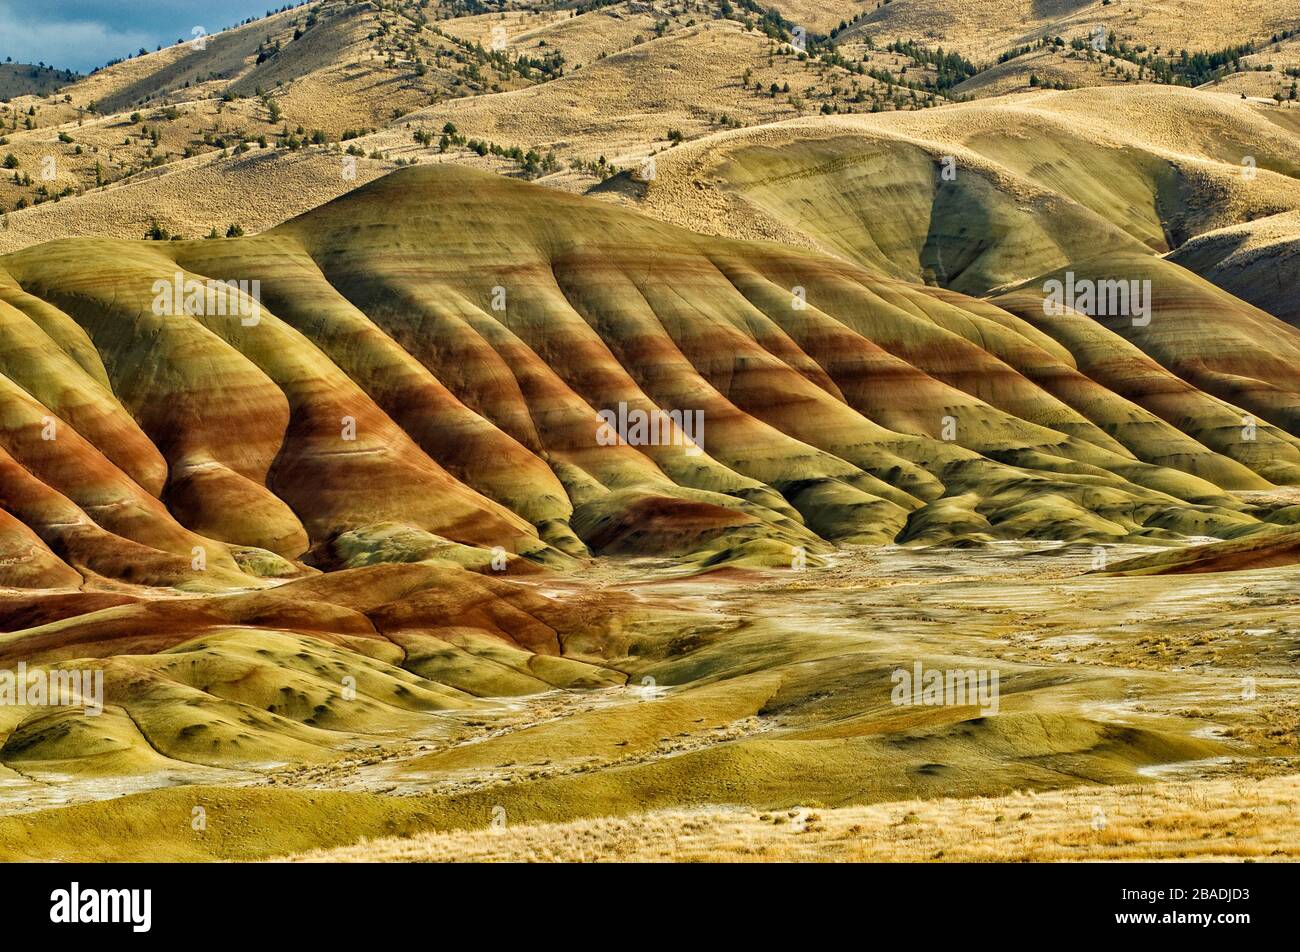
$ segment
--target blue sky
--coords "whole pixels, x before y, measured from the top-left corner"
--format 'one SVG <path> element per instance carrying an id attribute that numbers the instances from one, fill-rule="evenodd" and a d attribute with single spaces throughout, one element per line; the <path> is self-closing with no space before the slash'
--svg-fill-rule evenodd
<path id="1" fill-rule="evenodd" d="M 83 0 L 0 0 L 0 61 L 11 56 L 15 62 L 44 62 L 48 65 L 85 72 L 112 59 L 121 58 L 142 48 L 152 49 L 191 37 L 193 28 L 200 25 L 211 34 L 247 18 L 286 4 L 284 0 Z"/>

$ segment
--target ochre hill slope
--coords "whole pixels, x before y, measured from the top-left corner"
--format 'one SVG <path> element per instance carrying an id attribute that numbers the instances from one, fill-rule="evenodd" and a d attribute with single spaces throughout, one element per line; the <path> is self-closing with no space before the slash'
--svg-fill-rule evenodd
<path id="1" fill-rule="evenodd" d="M 1172 253 L 1170 259 L 1199 274 L 1236 296 L 1263 309 L 1295 326 L 1300 326 L 1300 211 L 1291 211 L 1229 226 L 1199 235 Z"/>
<path id="2" fill-rule="evenodd" d="M 1111 252 L 1165 254 L 1199 234 L 1300 208 L 1300 113 L 1212 92 L 1155 85 L 1033 93 L 912 112 L 799 119 L 714 135 L 663 153 L 639 206 L 652 215 L 722 235 L 773 239 L 822 250 L 907 281 L 933 283 L 975 294 L 1031 278 L 1083 258 Z"/>
<path id="3" fill-rule="evenodd" d="M 353 125 L 377 124 L 392 117 L 392 109 L 411 109 L 455 88 L 458 96 L 475 90 L 456 77 L 458 44 L 437 32 L 417 3 L 377 3 L 372 0 L 319 0 L 269 14 L 225 30 L 209 23 L 208 31 L 153 52 L 115 63 L 59 90 L 73 104 L 108 116 L 152 104 L 214 98 L 275 96 L 290 121 L 308 123 L 336 134 Z"/>
<path id="4" fill-rule="evenodd" d="M 1300 519 L 1300 507 L 1289 507 L 1283 517 L 1292 520 L 1289 524 L 1271 531 L 1256 533 L 1244 538 L 1217 542 L 1145 555 L 1122 561 L 1110 567 L 1110 573 L 1122 575 L 1187 574 L 1243 571 L 1300 564 L 1300 527 L 1294 523 Z"/>
<path id="5" fill-rule="evenodd" d="M 435 557 L 482 565 L 490 550 L 558 564 L 595 552 L 659 553 L 722 560 L 758 550 L 779 561 L 838 542 L 1233 536 L 1259 524 L 1229 492 L 1300 480 L 1300 333 L 1158 258 L 1116 255 L 1109 267 L 1163 264 L 1151 325 L 1140 333 L 1074 315 L 1047 322 L 1028 289 L 991 302 L 875 276 L 844 260 L 782 247 L 701 236 L 607 204 L 453 166 L 404 169 L 256 238 L 186 242 L 60 241 L 0 258 L 0 363 L 4 388 L 4 584 L 62 587 L 90 577 L 203 589 L 262 584 L 253 577 Z M 164 300 L 177 281 L 257 281 L 258 308 L 242 291 L 225 314 L 206 298 Z M 1235 342 L 1220 367 L 1195 357 L 1203 320 Z M 638 416 L 671 415 L 657 433 L 635 426 Z M 622 441 L 597 412 L 612 413 Z"/>
<path id="6" fill-rule="evenodd" d="M 6 704 L 0 714 L 0 769 L 78 777 L 158 774 L 195 778 L 194 769 L 263 767 L 278 762 L 316 763 L 333 759 L 360 735 L 396 730 L 446 733 L 455 726 L 420 716 L 429 712 L 475 709 L 480 698 L 535 694 L 558 688 L 592 688 L 622 684 L 627 678 L 593 653 L 627 614 L 628 599 L 617 596 L 557 601 L 515 581 L 481 575 L 447 564 L 371 566 L 292 581 L 273 590 L 202 597 L 149 598 L 98 607 L 85 594 L 78 598 L 79 613 L 69 617 L 44 594 L 24 598 L 0 594 L 0 617 L 20 618 L 18 630 L 0 633 L 0 663 L 11 671 L 22 662 L 37 670 L 90 670 L 102 674 L 104 708 L 100 719 L 85 718 L 80 709 L 21 702 Z"/>
<path id="7" fill-rule="evenodd" d="M 1250 39 L 1266 40 L 1272 33 L 1295 27 L 1294 10 L 1262 0 L 1153 0 L 1140 4 L 1088 2 L 1084 0 L 971 0 L 955 4 L 948 0 L 892 0 L 869 11 L 845 36 L 872 35 L 882 39 L 921 38 L 934 45 L 954 49 L 975 60 L 988 63 L 1000 52 L 1043 36 L 1086 37 L 1098 26 L 1133 46 L 1139 44 L 1164 50 L 1211 51 Z"/>

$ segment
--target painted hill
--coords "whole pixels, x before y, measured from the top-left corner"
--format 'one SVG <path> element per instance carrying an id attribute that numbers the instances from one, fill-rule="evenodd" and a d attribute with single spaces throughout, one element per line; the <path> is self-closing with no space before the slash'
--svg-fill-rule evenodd
<path id="1" fill-rule="evenodd" d="M 818 0 L 569 3 L 457 0 L 319 0 L 123 61 L 57 88 L 20 88 L 0 117 L 0 670 L 103 676 L 102 711 L 81 697 L 0 703 L 0 779 L 25 817 L 0 817 L 0 850 L 17 857 L 247 858 L 429 828 L 532 823 L 670 807 L 840 805 L 1134 782 L 1193 765 L 1247 774 L 1295 749 L 1297 717 L 1284 686 L 1295 664 L 1284 624 L 1300 514 L 1300 339 L 1292 278 L 1300 200 L 1300 111 L 1288 105 L 1296 42 L 1276 9 L 1253 0 L 1155 0 L 1147 4 Z M 899 705 L 889 687 L 903 658 L 933 669 L 991 667 L 1006 705 Z M 215 806 L 211 830 L 157 820 Z M 1109 557 L 1120 574 L 1168 578 L 1087 576 Z M 1081 43 L 1095 26 L 1108 30 L 1103 52 Z M 1240 677 L 1261 678 L 1258 698 L 1240 696 Z"/>
<path id="2" fill-rule="evenodd" d="M 1300 326 L 1300 294 L 1295 293 L 1300 284 L 1300 212 L 1292 211 L 1253 220 L 1204 233 L 1189 241 L 1170 255 L 1171 260 L 1201 275 L 1232 294 L 1265 310 L 1295 326 Z"/>
<path id="3" fill-rule="evenodd" d="M 1153 298 L 1157 317 L 1141 333 L 1068 314 L 1048 319 L 1028 289 L 991 302 L 876 276 L 844 260 L 782 247 L 701 236 L 607 204 L 452 166 L 404 169 L 257 238 L 180 242 L 65 240 L 0 258 L 0 313 L 3 317 L 5 584 L 74 588 L 89 577 L 198 589 L 256 584 L 254 576 L 417 559 L 442 550 L 481 565 L 494 549 L 558 565 L 593 552 L 660 553 L 718 559 L 760 550 L 779 562 L 829 542 L 945 541 L 1024 537 L 1130 539 L 1239 534 L 1257 522 L 1227 491 L 1300 481 L 1300 332 L 1166 263 Z M 166 301 L 177 282 L 260 282 L 255 318 L 247 294 L 230 299 L 227 313 L 186 292 Z M 1186 343 L 1193 319 L 1214 324 L 1224 369 Z M 657 436 L 635 429 L 636 413 L 676 413 Z M 601 429 L 598 410 L 611 412 L 631 446 Z M 1115 255 L 1107 268 L 1145 267 L 1152 257 Z"/>
<path id="4" fill-rule="evenodd" d="M 1166 254 L 1199 234 L 1300 208 L 1300 113 L 1212 92 L 1148 85 L 1044 92 L 900 113 L 813 117 L 722 133 L 665 152 L 637 207 L 659 217 L 727 236 L 772 239 L 824 251 L 903 280 L 936 284 L 975 294 L 1026 280 L 1078 259 L 1104 252 Z"/>
<path id="5" fill-rule="evenodd" d="M 1109 574 L 1128 575 L 1184 574 L 1243 571 L 1300 564 L 1300 526 L 1292 524 L 1269 531 L 1253 534 L 1245 538 L 1212 543 L 1143 556 L 1125 560 L 1110 567 Z M 1284 517 L 1294 521 L 1300 518 L 1300 507 L 1289 507 Z"/>
<path id="6" fill-rule="evenodd" d="M 207 768 L 231 768 L 287 762 L 314 764 L 337 759 L 339 746 L 380 731 L 431 729 L 430 712 L 475 710 L 481 699 L 622 684 L 626 677 L 584 654 L 587 643 L 605 643 L 612 628 L 629 616 L 625 598 L 560 602 L 513 581 L 488 577 L 437 562 L 375 566 L 293 581 L 273 590 L 230 594 L 201 599 L 129 599 L 97 609 L 83 595 L 71 617 L 47 596 L 3 599 L 5 627 L 21 626 L 0 636 L 0 663 L 9 671 L 22 662 L 49 670 L 94 670 L 103 677 L 103 716 L 88 720 L 78 710 L 9 703 L 0 711 L 0 772 L 8 778 L 52 770 L 79 777 L 168 775 L 198 780 Z"/>

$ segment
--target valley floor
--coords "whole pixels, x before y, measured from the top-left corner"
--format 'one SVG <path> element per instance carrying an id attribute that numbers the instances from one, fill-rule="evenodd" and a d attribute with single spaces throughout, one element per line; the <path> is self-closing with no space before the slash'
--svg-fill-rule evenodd
<path id="1" fill-rule="evenodd" d="M 332 758 L 320 762 L 211 767 L 117 777 L 105 761 L 89 776 L 66 764 L 29 765 L 1 786 L 0 856 L 12 859 L 250 860 L 290 855 L 311 859 L 772 859 L 1027 860 L 1173 858 L 1274 859 L 1300 855 L 1297 659 L 1300 655 L 1297 567 L 1217 574 L 1114 577 L 1093 570 L 1151 549 L 1016 543 L 969 549 L 859 548 L 799 570 L 734 570 L 682 577 L 677 562 L 603 561 L 582 577 L 536 576 L 526 583 L 557 600 L 617 590 L 643 609 L 616 637 L 605 662 L 625 685 L 488 700 L 472 709 L 429 712 L 420 726 L 346 735 Z M 893 693 L 896 673 L 923 670 L 975 670 L 999 678 L 995 710 L 974 704 L 900 705 Z"/>

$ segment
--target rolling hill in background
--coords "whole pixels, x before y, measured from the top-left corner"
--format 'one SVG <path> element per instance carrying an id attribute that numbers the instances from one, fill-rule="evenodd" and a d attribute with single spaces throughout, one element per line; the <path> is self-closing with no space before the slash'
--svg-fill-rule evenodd
<path id="1" fill-rule="evenodd" d="M 67 70 L 59 70 L 51 66 L 7 62 L 0 65 L 0 99 L 8 100 L 13 97 L 35 97 L 52 95 L 60 89 L 80 78 L 77 74 Z"/>
<path id="2" fill-rule="evenodd" d="M 1076 0 L 976 0 L 958 5 L 940 0 L 893 0 L 886 4 L 865 4 L 850 32 L 878 33 L 887 37 L 924 38 L 931 45 L 955 49 L 972 58 L 988 52 L 1003 52 L 1045 36 L 1070 36 L 1089 32 L 1098 25 L 1135 45 L 1174 51 L 1216 50 L 1249 40 L 1263 39 L 1296 26 L 1294 18 L 1286 8 L 1256 0 L 1229 0 L 1223 4 L 1206 0 L 1156 0 L 1143 4 L 1104 3 Z"/>

